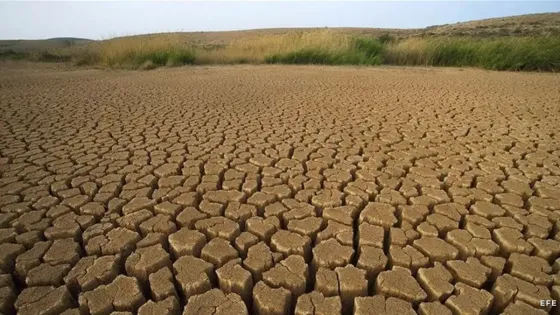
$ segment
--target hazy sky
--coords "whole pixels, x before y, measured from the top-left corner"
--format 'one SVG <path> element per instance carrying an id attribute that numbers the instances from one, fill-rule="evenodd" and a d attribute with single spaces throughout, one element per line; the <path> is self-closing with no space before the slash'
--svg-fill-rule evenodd
<path id="1" fill-rule="evenodd" d="M 96 39 L 127 35 L 146 33 L 180 31 L 209 31 L 285 27 L 358 27 L 413 28 L 478 19 L 522 14 L 560 11 L 560 1 L 539 2 L 535 1 L 520 2 L 506 1 L 483 2 L 447 1 L 443 2 L 397 1 L 373 2 L 298 2 L 288 1 L 266 2 L 172 2 L 132 1 L 94 2 L 0 1 L 0 39 L 37 39 L 57 37 L 82 37 Z"/>

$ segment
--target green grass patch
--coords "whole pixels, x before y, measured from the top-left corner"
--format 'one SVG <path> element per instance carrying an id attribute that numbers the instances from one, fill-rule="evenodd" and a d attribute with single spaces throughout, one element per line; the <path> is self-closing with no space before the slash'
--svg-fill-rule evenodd
<path id="1" fill-rule="evenodd" d="M 345 51 L 330 51 L 326 49 L 304 49 L 283 54 L 275 54 L 264 58 L 267 63 L 293 64 L 354 65 L 377 65 L 381 64 L 468 67 L 477 67 L 492 70 L 527 71 L 560 71 L 560 37 L 555 36 L 545 37 L 505 37 L 491 38 L 455 37 L 417 38 L 398 41 L 391 37 L 385 35 L 377 39 L 365 38 L 354 38 L 351 47 Z"/>
<path id="2" fill-rule="evenodd" d="M 183 49 L 170 49 L 166 50 L 145 52 L 132 50 L 125 53 L 112 56 L 106 60 L 107 66 L 114 67 L 135 68 L 133 69 L 142 68 L 151 69 L 164 66 L 171 66 L 169 67 L 180 66 L 190 64 L 194 64 L 195 60 L 195 55 L 191 51 Z"/>
<path id="3" fill-rule="evenodd" d="M 300 50 L 283 54 L 277 54 L 270 56 L 265 57 L 265 61 L 268 63 L 297 64 L 333 64 L 338 57 L 337 53 L 326 51 L 322 51 L 318 49 L 302 49 Z"/>
<path id="4" fill-rule="evenodd" d="M 0 51 L 0 60 L 22 60 L 30 58 L 28 53 L 13 51 L 15 50 L 7 49 L 9 50 Z"/>
<path id="5" fill-rule="evenodd" d="M 383 62 L 382 54 L 384 50 L 384 45 L 376 39 L 362 38 L 354 38 L 349 49 L 342 51 L 333 51 L 326 49 L 313 48 L 303 49 L 288 53 L 265 56 L 265 62 L 272 64 L 278 63 L 283 64 L 310 64 L 333 65 L 379 65 Z"/>
<path id="6" fill-rule="evenodd" d="M 48 52 L 39 52 L 41 53 L 32 54 L 32 55 L 31 59 L 35 61 L 44 62 L 50 62 L 54 63 L 61 62 L 67 62 L 71 60 L 71 56 L 69 55 L 61 55 Z"/>
<path id="7" fill-rule="evenodd" d="M 560 37 L 513 37 L 480 39 L 476 38 L 437 38 L 405 41 L 394 45 L 386 52 L 385 59 L 388 64 L 403 65 L 413 65 L 471 67 L 478 67 L 491 70 L 529 71 L 560 71 Z"/>

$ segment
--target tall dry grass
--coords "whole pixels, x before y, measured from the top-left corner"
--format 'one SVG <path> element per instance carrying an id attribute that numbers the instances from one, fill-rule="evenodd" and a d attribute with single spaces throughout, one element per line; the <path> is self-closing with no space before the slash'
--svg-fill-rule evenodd
<path id="1" fill-rule="evenodd" d="M 537 37 L 510 37 L 482 39 L 478 38 L 456 38 L 452 37 L 420 38 L 412 38 L 392 44 L 387 46 L 385 53 L 385 62 L 389 64 L 402 65 L 449 66 L 463 67 L 467 66 L 495 70 L 534 71 L 560 71 L 560 36 L 539 36 Z"/>
<path id="2" fill-rule="evenodd" d="M 118 38 L 97 42 L 82 46 L 69 48 L 67 52 L 72 58 L 76 64 L 81 65 L 101 64 L 109 67 L 120 68 L 155 67 L 160 66 L 175 66 L 193 63 L 195 59 L 193 49 L 189 43 L 183 41 L 177 36 L 167 36 L 149 35 L 147 36 L 135 36 Z"/>
<path id="3" fill-rule="evenodd" d="M 351 45 L 351 36 L 333 32 L 329 30 L 315 30 L 311 31 L 296 31 L 283 34 L 276 34 L 256 36 L 232 41 L 223 48 L 213 49 L 206 49 L 198 48 L 194 51 L 197 57 L 197 63 L 208 64 L 253 63 L 264 63 L 267 57 L 276 54 L 284 54 L 296 51 L 312 49 L 332 53 L 340 53 L 348 50 Z"/>
<path id="4" fill-rule="evenodd" d="M 78 65 L 99 64 L 111 67 L 123 68 L 138 67 L 150 60 L 157 65 L 178 65 L 189 63 L 208 64 L 264 63 L 267 57 L 276 54 L 283 54 L 295 51 L 310 49 L 324 51 L 331 53 L 341 53 L 348 50 L 353 42 L 351 36 L 326 30 L 313 30 L 311 31 L 297 31 L 280 34 L 260 35 L 234 40 L 225 45 L 192 42 L 186 41 L 184 37 L 174 34 L 160 34 L 124 37 L 97 42 L 82 46 L 67 49 L 58 53 L 72 56 L 72 60 Z M 193 57 L 186 62 L 173 62 L 176 55 L 184 57 L 189 54 Z M 166 58 L 172 59 L 166 64 L 161 60 Z"/>
<path id="5" fill-rule="evenodd" d="M 487 38 L 443 36 L 437 37 L 414 37 L 396 40 L 390 36 L 383 36 L 378 38 L 366 37 L 358 37 L 326 29 L 327 30 L 299 30 L 278 34 L 266 34 L 254 35 L 231 41 L 227 44 L 202 42 L 187 39 L 180 34 L 161 34 L 121 37 L 53 51 L 43 55 L 52 60 L 71 60 L 78 65 L 99 65 L 114 68 L 142 68 L 149 69 L 161 66 L 178 66 L 188 64 L 285 63 L 302 64 L 358 64 L 371 65 L 382 64 L 405 65 L 477 67 L 496 70 L 560 71 L 560 36 L 506 37 Z"/>

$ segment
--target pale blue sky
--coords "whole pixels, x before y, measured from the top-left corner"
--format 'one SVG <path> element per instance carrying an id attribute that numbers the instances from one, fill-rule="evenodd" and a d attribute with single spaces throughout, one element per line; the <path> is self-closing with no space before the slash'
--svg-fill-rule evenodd
<path id="1" fill-rule="evenodd" d="M 102 2 L 54 2 L 0 1 L 0 39 L 39 39 L 57 37 L 81 37 L 99 39 L 117 36 L 147 33 L 181 31 L 210 31 L 286 27 L 370 27 L 393 28 L 414 28 L 486 18 L 524 14 L 560 11 L 560 1 L 552 1 L 540 2 L 536 1 L 518 2 L 503 1 L 485 2 L 447 1 L 443 2 L 397 1 L 373 2 L 297 2 L 290 1 L 266 2 L 158 2 L 145 1 L 139 2 L 124 1 Z"/>

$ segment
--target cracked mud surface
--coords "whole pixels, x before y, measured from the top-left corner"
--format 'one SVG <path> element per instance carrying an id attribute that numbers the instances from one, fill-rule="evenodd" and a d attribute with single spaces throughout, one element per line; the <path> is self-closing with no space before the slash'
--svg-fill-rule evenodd
<path id="1" fill-rule="evenodd" d="M 559 313 L 558 309 L 539 306 L 542 299 L 558 299 L 560 288 L 560 76 L 449 69 L 290 67 L 222 67 L 169 69 L 145 72 L 11 68 L 1 64 L 0 85 L 0 314 L 333 314 L 532 314 Z"/>

